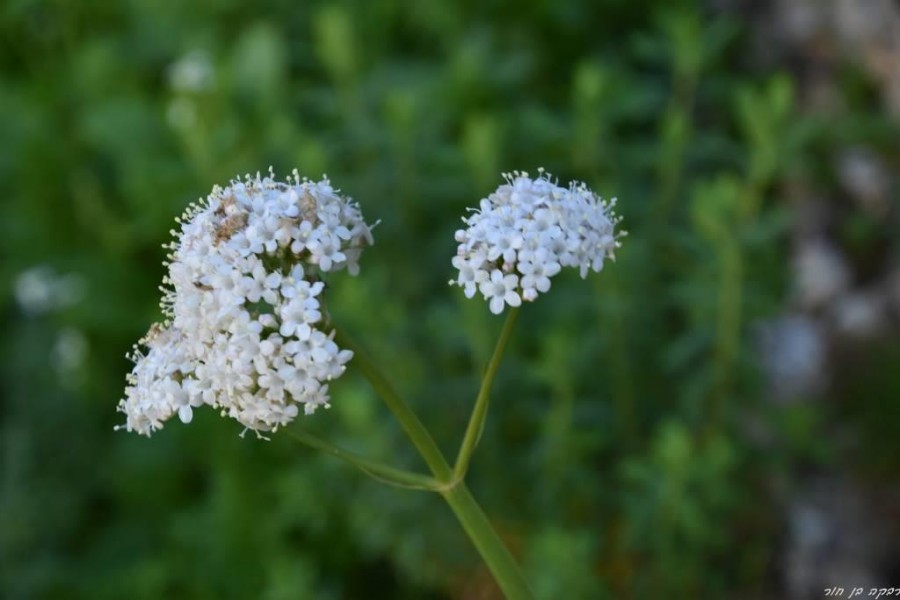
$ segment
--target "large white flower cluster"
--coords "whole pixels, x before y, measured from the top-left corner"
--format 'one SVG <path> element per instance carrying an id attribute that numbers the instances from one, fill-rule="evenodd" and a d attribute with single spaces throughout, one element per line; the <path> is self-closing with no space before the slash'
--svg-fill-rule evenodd
<path id="1" fill-rule="evenodd" d="M 286 182 L 276 182 L 273 177 L 247 176 L 223 188 L 215 187 L 206 200 L 190 207 L 179 220 L 181 231 L 174 231 L 162 304 L 167 320 L 152 327 L 131 357 L 135 364 L 118 410 L 126 415 L 125 429 L 149 435 L 176 413 L 185 424 L 191 420 L 193 408 L 208 404 L 255 432 L 273 431 L 297 417 L 301 406 L 308 415 L 329 402 L 328 381 L 341 375 L 353 353 L 335 344 L 323 301 L 323 274 L 344 269 L 356 275 L 361 248 L 372 243 L 370 227 L 364 222 L 358 205 L 339 195 L 327 179 L 317 182 L 301 179 L 296 171 Z"/>
<path id="2" fill-rule="evenodd" d="M 466 296 L 471 299 L 478 290 L 488 302 L 492 313 L 500 314 L 506 305 L 517 307 L 523 300 L 532 301 L 550 289 L 550 279 L 564 267 L 577 267 L 584 279 L 590 269 L 599 273 L 606 257 L 614 258 L 614 251 L 620 245 L 614 229 L 620 220 L 613 212 L 615 198 L 608 202 L 601 199 L 583 184 L 574 182 L 567 188 L 560 187 L 541 170 L 534 180 L 523 171 L 504 175 L 506 182 L 487 198 L 481 200 L 479 209 L 472 209 L 473 214 L 462 219 L 467 227 L 456 232 L 457 252 L 451 263 L 459 272 L 457 278 L 449 283 L 463 287 Z"/>

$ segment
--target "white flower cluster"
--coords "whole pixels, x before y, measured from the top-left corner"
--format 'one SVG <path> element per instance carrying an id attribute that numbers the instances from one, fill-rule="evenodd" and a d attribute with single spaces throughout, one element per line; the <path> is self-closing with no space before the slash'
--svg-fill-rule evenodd
<path id="1" fill-rule="evenodd" d="M 471 299 L 478 290 L 488 302 L 492 313 L 500 314 L 506 305 L 519 306 L 523 300 L 532 301 L 550 289 L 550 279 L 564 267 L 578 267 L 583 279 L 591 269 L 599 273 L 607 256 L 614 260 L 614 251 L 620 244 L 614 228 L 620 220 L 612 211 L 616 200 L 603 201 L 582 183 L 573 183 L 567 188 L 559 187 L 541 170 L 538 177 L 532 180 L 525 171 L 504 175 L 506 182 L 487 198 L 482 200 L 471 216 L 462 218 L 468 228 L 458 230 L 455 237 L 459 245 L 451 264 L 459 271 L 458 277 L 449 283 L 463 287 L 466 296 Z"/>
<path id="2" fill-rule="evenodd" d="M 162 325 L 154 325 L 131 357 L 135 364 L 118 410 L 126 415 L 125 429 L 149 435 L 176 413 L 185 424 L 191 420 L 193 408 L 208 404 L 255 432 L 272 431 L 290 422 L 303 406 L 306 415 L 329 403 L 327 382 L 342 374 L 353 353 L 339 348 L 329 330 L 323 299 L 323 274 L 344 269 L 356 275 L 362 247 L 373 244 L 370 228 L 363 220 L 358 205 L 340 196 L 327 179 L 316 183 L 302 178 L 296 173 L 285 182 L 258 176 L 233 181 L 226 189 L 216 187 L 204 201 L 187 209 L 171 244 L 162 305 L 167 318 Z"/>

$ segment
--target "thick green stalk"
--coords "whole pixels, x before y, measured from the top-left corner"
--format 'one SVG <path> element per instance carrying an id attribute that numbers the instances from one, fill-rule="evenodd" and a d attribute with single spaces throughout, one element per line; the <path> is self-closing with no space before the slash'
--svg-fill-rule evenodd
<path id="1" fill-rule="evenodd" d="M 501 589 L 508 600 L 532 600 L 534 596 L 517 563 L 495 531 L 487 517 L 471 494 L 462 480 L 441 493 L 442 494 L 490 570 Z"/>
<path id="2" fill-rule="evenodd" d="M 518 307 L 511 307 L 482 381 L 480 389 L 459 451 L 454 469 L 454 479 L 461 480 L 466 474 L 473 453 L 482 433 L 489 404 L 490 390 L 506 346 L 512 333 L 519 311 Z"/>
<path id="3" fill-rule="evenodd" d="M 413 411 L 397 393 L 369 356 L 342 331 L 337 329 L 336 338 L 339 344 L 350 349 L 354 352 L 353 362 L 359 369 L 398 420 L 412 442 L 436 478 L 445 483 L 451 480 L 452 473 L 450 468 L 439 448 L 428 431 Z"/>

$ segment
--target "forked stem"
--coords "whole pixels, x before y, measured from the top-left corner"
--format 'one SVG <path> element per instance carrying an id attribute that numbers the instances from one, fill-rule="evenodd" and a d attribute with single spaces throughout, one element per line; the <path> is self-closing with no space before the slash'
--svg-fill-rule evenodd
<path id="1" fill-rule="evenodd" d="M 339 344 L 352 350 L 354 354 L 353 361 L 398 420 L 412 442 L 436 478 L 440 481 L 446 483 L 450 481 L 452 472 L 447 462 L 430 433 L 417 416 L 396 391 L 365 351 L 342 331 L 337 329 L 336 338 Z"/>
<path id="2" fill-rule="evenodd" d="M 534 596 L 519 566 L 464 483 L 462 476 L 456 477 L 428 430 L 413 411 L 399 395 L 371 358 L 343 332 L 338 329 L 336 337 L 339 343 L 354 352 L 354 362 L 398 420 L 412 442 L 440 484 L 437 489 L 448 504 L 491 572 L 508 600 L 532 600 Z M 508 317 L 493 357 L 484 380 L 492 379 L 515 320 L 515 308 Z M 483 381 L 476 405 L 482 424 L 490 381 Z M 473 413 L 476 424 L 470 420 L 469 428 L 474 432 L 471 437 L 469 455 L 476 445 L 480 428 L 477 424 L 478 416 Z M 470 437 L 468 429 L 464 441 Z"/>

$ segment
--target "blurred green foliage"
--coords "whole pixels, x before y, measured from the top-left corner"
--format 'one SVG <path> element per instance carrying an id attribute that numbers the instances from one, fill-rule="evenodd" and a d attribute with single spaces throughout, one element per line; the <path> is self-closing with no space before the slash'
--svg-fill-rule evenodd
<path id="1" fill-rule="evenodd" d="M 325 172 L 379 224 L 359 278 L 334 277 L 329 301 L 336 320 L 372 349 L 449 453 L 454 453 L 501 321 L 447 285 L 458 217 L 500 183 L 500 171 L 545 167 L 562 180 L 583 179 L 605 196 L 618 196 L 628 236 L 617 263 L 586 282 L 569 273 L 557 278 L 551 295 L 526 308 L 495 386 L 493 410 L 471 471 L 471 487 L 526 568 L 540 598 L 709 597 L 765 590 L 772 573 L 778 524 L 763 488 L 766 473 L 778 472 L 815 442 L 784 453 L 755 446 L 735 422 L 761 398 L 747 338 L 749 322 L 775 313 L 785 293 L 784 234 L 788 221 L 779 185 L 792 170 L 801 169 L 817 128 L 794 112 L 792 82 L 787 75 L 755 73 L 747 62 L 740 24 L 705 14 L 696 1 L 475 2 L 442 0 L 242 3 L 226 0 L 193 3 L 12 0 L 0 7 L 0 194 L 0 302 L 3 308 L 0 515 L 0 595 L 11 598 L 482 598 L 494 585 L 439 497 L 382 486 L 279 435 L 269 442 L 238 438 L 239 426 L 203 410 L 189 427 L 173 422 L 151 440 L 112 431 L 128 365 L 123 355 L 156 318 L 166 233 L 187 203 L 238 174 L 274 167 L 282 176 L 295 166 L 313 178 Z M 351 371 L 333 386 L 333 410 L 297 424 L 354 450 L 419 469 L 412 450 L 368 386 Z M 33 314 L 14 302 L 16 276 L 38 264 L 81 278 L 84 295 L 53 310 Z M 81 345 L 73 360 L 62 339 L 74 332 Z M 784 414 L 762 412 L 781 431 Z"/>

